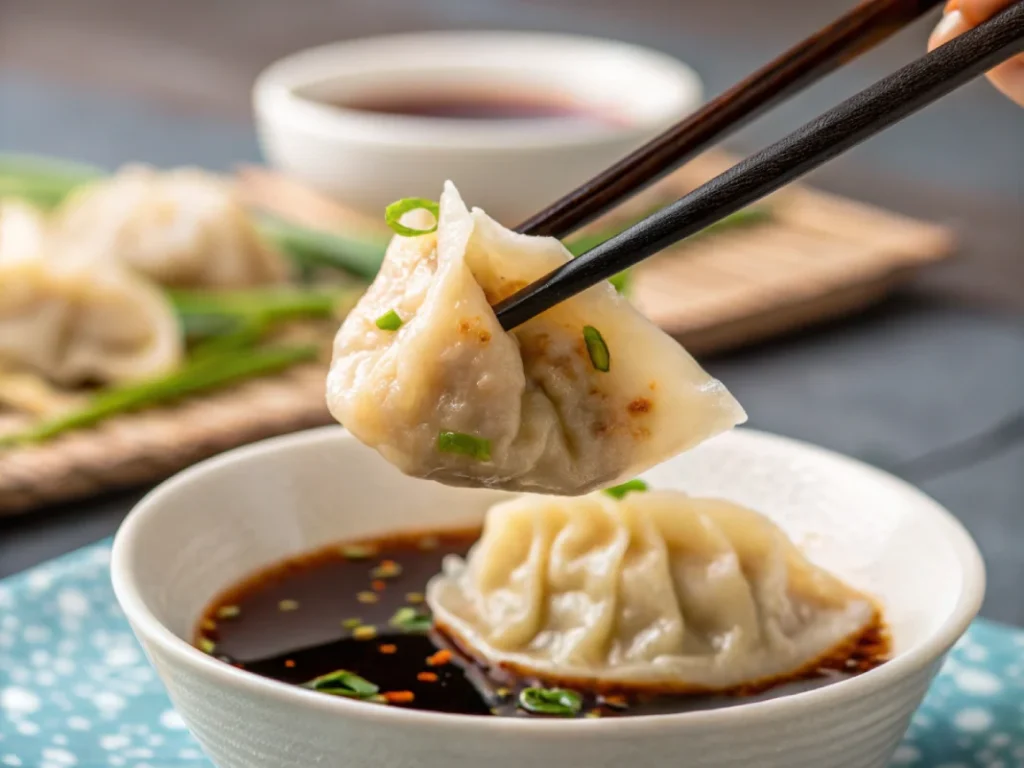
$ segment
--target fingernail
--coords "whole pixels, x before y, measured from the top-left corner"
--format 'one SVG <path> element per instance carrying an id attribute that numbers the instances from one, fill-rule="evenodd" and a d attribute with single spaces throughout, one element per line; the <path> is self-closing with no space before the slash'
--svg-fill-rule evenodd
<path id="1" fill-rule="evenodd" d="M 947 42 L 967 30 L 969 26 L 959 10 L 955 10 L 944 15 L 935 28 L 930 37 L 929 42 L 929 50 L 933 49 Z"/>

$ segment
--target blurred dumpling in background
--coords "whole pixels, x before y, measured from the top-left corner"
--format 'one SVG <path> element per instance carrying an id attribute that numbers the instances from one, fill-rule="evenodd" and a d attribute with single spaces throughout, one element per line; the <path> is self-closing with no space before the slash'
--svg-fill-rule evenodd
<path id="1" fill-rule="evenodd" d="M 676 341 L 646 319 L 608 283 L 595 286 L 506 333 L 490 306 L 572 258 L 555 238 L 529 237 L 507 230 L 480 210 L 469 211 L 450 183 L 441 197 L 437 232 L 416 237 L 396 236 L 389 247 L 380 274 L 338 332 L 328 384 L 327 402 L 334 416 L 358 438 L 408 474 L 451 484 L 575 495 L 628 478 L 745 420 L 743 409 L 721 383 L 710 377 Z"/>
<path id="2" fill-rule="evenodd" d="M 120 264 L 165 286 L 199 288 L 235 288 L 280 282 L 288 276 L 285 257 L 263 240 L 229 181 L 208 172 L 190 168 L 162 171 L 140 166 L 129 166 L 110 178 L 89 184 L 71 196 L 58 211 L 54 223 L 55 257 L 72 262 L 107 261 Z"/>
<path id="3" fill-rule="evenodd" d="M 183 359 L 183 344 L 179 324 L 171 303 L 159 289 L 144 279 L 116 268 L 92 269 L 85 265 L 69 266 L 44 258 L 25 258 L 0 261 L 0 370 L 33 372 L 56 384 L 67 386 L 87 383 L 114 384 L 157 376 L 174 369 Z"/>
<path id="4" fill-rule="evenodd" d="M 47 222 L 42 212 L 30 205 L 14 200 L 0 200 L 0 264 L 13 261 L 39 257 L 43 248 L 47 230 Z"/>
<path id="5" fill-rule="evenodd" d="M 603 689 L 640 689 L 681 692 L 720 692 L 759 687 L 813 672 L 820 665 L 845 662 L 865 634 L 879 625 L 880 613 L 873 601 L 810 562 L 775 524 L 764 516 L 724 500 L 693 498 L 676 491 L 629 492 L 620 501 L 602 492 L 579 498 L 526 496 L 499 504 L 488 510 L 482 537 L 466 558 L 448 557 L 443 572 L 429 583 L 427 598 L 439 627 L 484 664 L 547 680 Z"/>

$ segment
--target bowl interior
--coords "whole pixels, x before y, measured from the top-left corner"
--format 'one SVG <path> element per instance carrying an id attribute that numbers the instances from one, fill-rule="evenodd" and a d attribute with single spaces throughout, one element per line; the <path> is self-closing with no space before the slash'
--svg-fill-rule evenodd
<path id="1" fill-rule="evenodd" d="M 203 608 L 217 593 L 264 566 L 342 540 L 395 531 L 469 526 L 481 521 L 486 508 L 504 495 L 489 491 L 457 489 L 406 477 L 339 428 L 326 428 L 268 441 L 223 455 L 180 474 L 149 495 L 132 514 L 115 543 L 115 581 L 126 583 L 153 617 L 180 638 L 188 639 Z M 778 522 L 813 560 L 880 600 L 892 630 L 896 654 L 905 653 L 939 633 L 941 628 L 976 610 L 983 578 L 976 549 L 963 529 L 934 502 L 900 481 L 851 460 L 795 442 L 746 430 L 736 430 L 666 463 L 645 475 L 654 486 L 728 498 L 755 508 Z M 951 644 L 962 626 L 948 637 Z"/>
<path id="2" fill-rule="evenodd" d="M 700 101 L 700 81 L 689 67 L 664 54 L 619 42 L 570 36 L 507 32 L 432 32 L 355 40 L 307 50 L 276 63 L 261 76 L 258 88 L 275 90 L 313 105 L 323 114 L 351 120 L 373 121 L 393 129 L 403 125 L 422 130 L 438 118 L 381 116 L 320 105 L 319 101 L 338 101 L 373 96 L 375 100 L 409 92 L 462 89 L 508 95 L 536 93 L 556 96 L 621 120 L 622 130 L 661 124 L 690 110 Z M 510 135 L 553 128 L 528 121 L 511 127 L 488 123 L 443 120 L 446 131 L 457 130 L 460 134 L 501 131 Z"/>

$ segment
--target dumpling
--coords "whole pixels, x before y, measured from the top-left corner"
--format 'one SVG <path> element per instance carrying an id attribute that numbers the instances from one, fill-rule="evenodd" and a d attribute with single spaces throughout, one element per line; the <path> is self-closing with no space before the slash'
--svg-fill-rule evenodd
<path id="1" fill-rule="evenodd" d="M 326 397 L 333 415 L 353 434 L 407 474 L 453 484 L 574 495 L 630 477 L 745 420 L 743 409 L 720 383 L 708 376 L 686 351 L 633 308 L 610 284 L 596 286 L 507 333 L 500 327 L 491 305 L 572 258 L 556 239 L 523 236 L 506 229 L 478 209 L 470 213 L 450 182 L 442 195 L 437 232 L 416 237 L 395 236 L 389 247 L 380 274 L 338 331 Z"/>
<path id="2" fill-rule="evenodd" d="M 439 628 L 482 662 L 546 680 L 605 690 L 654 690 L 668 692 L 720 692 L 754 688 L 807 673 L 845 649 L 850 651 L 864 633 L 878 627 L 879 613 L 873 602 L 808 561 L 776 526 L 762 515 L 722 500 L 692 498 L 676 491 L 630 493 L 619 501 L 601 492 L 573 500 L 562 497 L 523 497 L 498 504 L 488 511 L 483 535 L 465 560 L 452 556 L 428 586 L 427 598 Z"/>
<path id="3" fill-rule="evenodd" d="M 111 178 L 88 185 L 73 195 L 59 210 L 55 221 L 56 257 L 73 261 L 114 261 L 166 286 L 201 288 L 232 288 L 279 282 L 287 276 L 285 258 L 261 238 L 250 217 L 227 181 L 204 171 L 186 168 L 162 172 L 144 167 L 129 167 Z"/>
<path id="4" fill-rule="evenodd" d="M 0 205 L 0 263 L 8 262 L 36 257 L 42 250 L 46 236 L 46 221 L 42 213 L 34 207 L 15 200 L 1 200 Z"/>
<path id="5" fill-rule="evenodd" d="M 183 343 L 175 312 L 162 292 L 143 279 L 114 269 L 68 268 L 43 258 L 29 258 L 0 263 L 0 369 L 35 372 L 58 384 L 117 383 L 157 376 L 175 368 L 183 358 Z"/>

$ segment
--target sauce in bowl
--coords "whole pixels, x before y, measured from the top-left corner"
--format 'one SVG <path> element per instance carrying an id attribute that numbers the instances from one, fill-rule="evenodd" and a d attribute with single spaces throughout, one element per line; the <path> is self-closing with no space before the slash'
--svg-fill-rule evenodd
<path id="1" fill-rule="evenodd" d="M 459 89 L 455 90 L 420 90 L 415 91 L 366 94 L 335 98 L 312 97 L 315 101 L 343 109 L 393 116 L 484 122 L 507 121 L 524 122 L 540 120 L 553 120 L 594 127 L 620 127 L 630 122 L 623 117 L 563 95 L 536 91 Z"/>
<path id="2" fill-rule="evenodd" d="M 335 546 L 274 565 L 228 590 L 209 606 L 196 630 L 195 645 L 226 663 L 275 680 L 378 703 L 438 712 L 507 717 L 537 717 L 522 706 L 521 693 L 528 688 L 545 687 L 542 681 L 517 677 L 504 670 L 483 667 L 430 627 L 430 612 L 423 599 L 426 585 L 448 555 L 465 556 L 480 534 L 479 530 L 415 533 Z M 888 658 L 888 638 L 883 626 L 868 628 L 851 651 L 795 679 L 746 695 L 598 695 L 580 691 L 577 717 L 613 717 L 662 714 L 727 707 L 821 687 L 876 667 Z M 356 688 L 367 684 L 374 690 L 350 691 L 344 677 L 336 677 L 340 670 L 356 676 Z"/>

